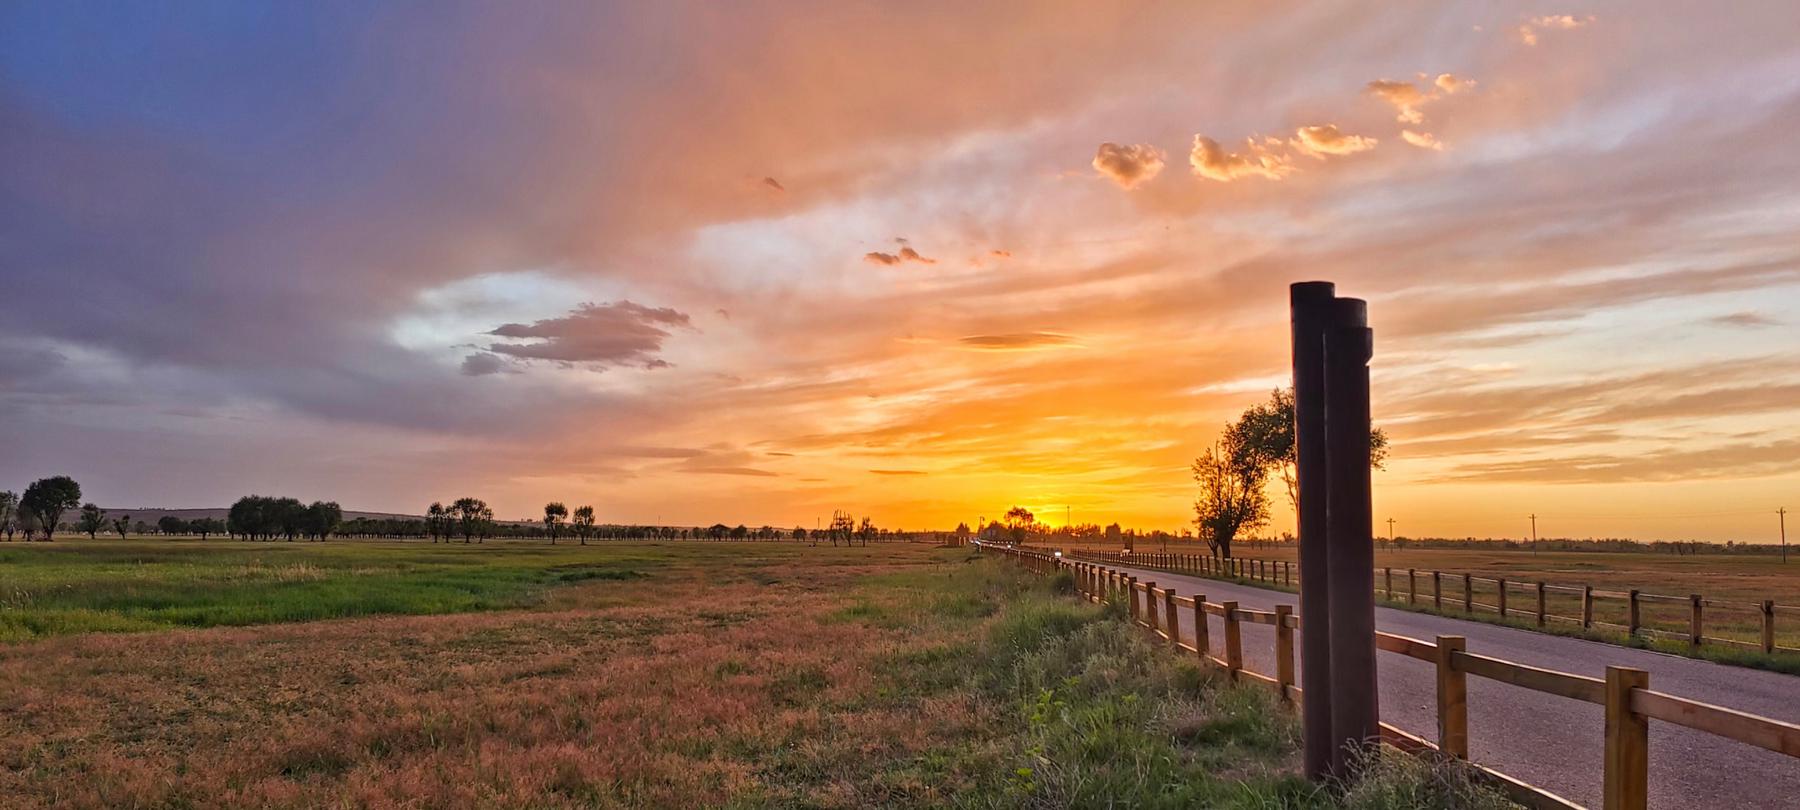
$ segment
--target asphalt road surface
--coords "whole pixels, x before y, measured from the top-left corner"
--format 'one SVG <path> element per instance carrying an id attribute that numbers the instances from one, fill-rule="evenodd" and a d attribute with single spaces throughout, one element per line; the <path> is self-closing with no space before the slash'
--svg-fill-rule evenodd
<path id="1" fill-rule="evenodd" d="M 1437 635 L 1463 635 L 1469 652 L 1564 672 L 1603 678 L 1608 664 L 1648 670 L 1651 689 L 1788 722 L 1800 722 L 1800 677 L 1745 668 L 1477 622 L 1376 607 L 1377 629 L 1431 642 Z M 1472 760 L 1591 808 L 1602 806 L 1603 707 L 1471 676 L 1467 679 L 1470 752 Z M 1654 808 L 1800 808 L 1800 760 L 1653 719 L 1650 734 L 1650 806 Z M 1384 651 L 1379 656 L 1380 719 L 1425 739 L 1436 739 L 1435 669 L 1431 664 Z M 1160 571 L 1113 566 L 1117 569 L 1188 597 L 1200 592 L 1211 602 L 1236 600 L 1240 607 L 1268 611 L 1281 604 L 1298 605 L 1294 594 Z M 1274 674 L 1274 628 L 1246 622 L 1240 626 L 1246 666 L 1260 673 Z M 1222 656 L 1223 619 L 1208 616 L 1214 656 Z M 1180 610 L 1182 637 L 1191 643 L 1194 634 L 1191 611 Z"/>

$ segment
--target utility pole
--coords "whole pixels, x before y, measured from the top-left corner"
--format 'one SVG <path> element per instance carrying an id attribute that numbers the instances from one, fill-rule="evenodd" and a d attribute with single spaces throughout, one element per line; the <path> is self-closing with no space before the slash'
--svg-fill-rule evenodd
<path id="1" fill-rule="evenodd" d="M 1536 524 L 1537 517 L 1534 513 L 1529 516 L 1531 521 L 1532 531 L 1532 549 L 1534 554 L 1537 553 L 1538 547 L 1537 527 Z"/>
<path id="2" fill-rule="evenodd" d="M 1780 533 L 1782 553 L 1782 562 L 1786 565 L 1787 559 L 1787 548 L 1785 536 L 1785 514 L 1787 510 L 1783 507 L 1778 509 L 1777 512 L 1780 522 Z"/>
<path id="3" fill-rule="evenodd" d="M 1386 521 L 1390 528 L 1390 545 L 1395 541 L 1394 529 L 1395 519 L 1391 517 L 1386 520 Z"/>

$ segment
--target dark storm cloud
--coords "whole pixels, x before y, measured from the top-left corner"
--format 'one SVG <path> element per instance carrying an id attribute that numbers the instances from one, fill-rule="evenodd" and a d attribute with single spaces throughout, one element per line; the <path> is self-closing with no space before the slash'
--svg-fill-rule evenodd
<path id="1" fill-rule="evenodd" d="M 503 325 L 487 333 L 498 337 L 536 341 L 527 343 L 494 343 L 487 348 L 490 353 L 528 360 L 545 360 L 569 364 L 586 364 L 594 367 L 625 366 L 660 368 L 669 365 L 658 356 L 664 342 L 671 334 L 668 328 L 688 328 L 690 324 L 689 316 L 670 308 L 650 308 L 627 300 L 602 304 L 585 303 L 565 317 L 541 320 L 529 324 L 511 323 Z"/>

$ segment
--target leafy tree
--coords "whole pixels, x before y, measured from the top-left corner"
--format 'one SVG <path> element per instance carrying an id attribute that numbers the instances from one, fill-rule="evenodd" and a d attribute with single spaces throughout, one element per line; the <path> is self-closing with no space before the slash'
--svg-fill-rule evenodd
<path id="1" fill-rule="evenodd" d="M 81 502 L 81 488 L 75 481 L 67 476 L 54 476 L 32 482 L 26 489 L 18 504 L 21 516 L 29 515 L 30 522 L 43 531 L 43 539 L 47 542 L 53 540 L 53 534 L 61 519 L 63 512 L 77 507 Z"/>
<path id="2" fill-rule="evenodd" d="M 493 511 L 483 500 L 470 497 L 456 499 L 448 510 L 448 515 L 460 530 L 466 545 L 479 534 L 485 540 L 487 525 L 493 518 Z"/>
<path id="3" fill-rule="evenodd" d="M 744 525 L 740 524 L 730 530 L 730 538 L 740 540 L 746 538 L 749 534 L 748 528 Z"/>
<path id="4" fill-rule="evenodd" d="M 191 529 L 190 523 L 172 515 L 166 515 L 158 519 L 157 526 L 158 531 L 165 535 L 181 535 L 188 534 Z"/>
<path id="5" fill-rule="evenodd" d="M 790 535 L 793 540 L 798 541 L 804 541 L 807 537 L 807 531 L 802 527 L 796 526 L 791 531 Z"/>
<path id="6" fill-rule="evenodd" d="M 19 497 L 17 493 L 10 491 L 0 491 L 0 531 L 4 531 L 6 542 L 11 542 L 15 531 Z"/>
<path id="7" fill-rule="evenodd" d="M 1193 463 L 1193 477 L 1200 487 L 1200 494 L 1195 503 L 1196 525 L 1200 535 L 1216 555 L 1231 558 L 1231 543 L 1238 534 L 1265 525 L 1269 516 L 1269 501 L 1265 487 L 1268 469 L 1254 450 L 1245 444 L 1244 435 L 1228 426 L 1221 438 Z"/>
<path id="8" fill-rule="evenodd" d="M 224 523 L 216 518 L 198 518 L 189 522 L 189 532 L 200 535 L 203 540 L 213 533 L 224 533 Z"/>
<path id="9" fill-rule="evenodd" d="M 1022 506 L 1013 506 L 1004 515 L 1005 524 L 1007 535 L 1011 542 L 1015 544 L 1023 543 L 1036 523 L 1034 514 Z"/>
<path id="10" fill-rule="evenodd" d="M 76 528 L 80 532 L 88 534 L 91 540 L 97 538 L 97 533 L 107 527 L 105 512 L 91 502 L 82 505 Z"/>
<path id="11" fill-rule="evenodd" d="M 260 496 L 244 496 L 234 502 L 229 509 L 226 524 L 228 532 L 235 536 L 241 536 L 246 540 L 252 539 L 262 531 L 263 521 L 262 513 L 263 503 L 266 499 Z"/>
<path id="12" fill-rule="evenodd" d="M 583 505 L 574 510 L 571 524 L 579 539 L 581 545 L 586 545 L 588 537 L 592 534 L 596 521 L 594 508 L 590 505 Z"/>
<path id="13" fill-rule="evenodd" d="M 551 544 L 555 545 L 558 529 L 567 518 L 570 510 L 561 502 L 549 502 L 544 507 L 543 522 Z"/>
<path id="14" fill-rule="evenodd" d="M 1272 390 L 1269 401 L 1254 406 L 1244 411 L 1237 422 L 1228 427 L 1228 431 L 1239 434 L 1238 440 L 1247 456 L 1278 475 L 1284 484 L 1290 506 L 1297 509 L 1297 480 L 1296 475 L 1297 453 L 1295 441 L 1295 406 L 1292 388 Z M 1389 450 L 1389 439 L 1381 428 L 1372 428 L 1370 436 L 1371 465 L 1376 469 L 1383 469 Z"/>
<path id="15" fill-rule="evenodd" d="M 335 502 L 315 501 L 306 507 L 303 517 L 303 529 L 308 536 L 322 542 L 343 523 L 342 508 Z"/>
<path id="16" fill-rule="evenodd" d="M 113 521 L 112 525 L 113 529 L 119 536 L 121 540 L 126 539 L 128 533 L 132 527 L 129 514 L 121 516 Z"/>
<path id="17" fill-rule="evenodd" d="M 439 502 L 432 502 L 426 513 L 426 526 L 433 543 L 437 543 L 440 537 L 448 538 L 449 530 L 449 511 Z"/>

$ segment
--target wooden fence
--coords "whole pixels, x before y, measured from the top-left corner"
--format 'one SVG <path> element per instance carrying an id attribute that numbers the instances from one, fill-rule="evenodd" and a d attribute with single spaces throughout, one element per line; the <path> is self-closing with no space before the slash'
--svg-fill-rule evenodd
<path id="1" fill-rule="evenodd" d="M 1696 651 L 1704 645 L 1726 646 L 1769 653 L 1800 653 L 1800 648 L 1778 643 L 1776 631 L 1778 616 L 1800 616 L 1800 606 L 1780 605 L 1769 599 L 1758 602 L 1707 598 L 1699 593 L 1682 596 L 1650 593 L 1634 589 L 1625 591 L 1602 590 L 1586 584 L 1574 585 L 1429 570 L 1380 568 L 1375 591 L 1391 602 L 1428 607 L 1439 613 L 1494 614 L 1504 619 L 1532 621 L 1540 628 L 1555 623 L 1579 628 L 1614 630 L 1630 635 L 1683 642 Z M 1247 558 L 1221 558 L 1202 554 L 1084 551 L 1075 553 L 1085 559 L 1182 572 L 1201 576 L 1238 578 L 1291 587 L 1298 581 L 1298 565 L 1290 561 Z M 1721 611 L 1733 611 L 1738 617 L 1753 616 L 1760 633 L 1756 642 L 1707 633 L 1709 626 L 1717 628 Z M 1650 626 L 1659 622 L 1683 627 L 1677 631 Z M 1619 621 L 1603 620 L 1609 613 Z"/>
<path id="2" fill-rule="evenodd" d="M 1800 759 L 1800 726 L 1650 690 L 1649 673 L 1641 669 L 1608 666 L 1603 679 L 1533 667 L 1469 652 L 1462 636 L 1438 636 L 1433 642 L 1378 631 L 1376 647 L 1436 666 L 1437 734 L 1434 742 L 1382 723 L 1383 740 L 1415 756 L 1468 760 L 1467 677 L 1472 675 L 1527 689 L 1600 705 L 1605 711 L 1603 796 L 1605 810 L 1642 810 L 1648 803 L 1648 741 L 1650 720 L 1668 722 Z M 999 553 L 1042 573 L 1070 572 L 1082 597 L 1099 603 L 1124 602 L 1131 620 L 1175 648 L 1197 655 L 1202 662 L 1223 668 L 1231 679 L 1268 684 L 1285 702 L 1300 703 L 1304 691 L 1295 683 L 1294 632 L 1301 629 L 1300 619 L 1287 604 L 1268 612 L 1240 607 L 1235 601 L 1207 602 L 1203 596 L 1183 596 L 1094 561 L 1065 558 L 1060 553 L 982 544 L 982 551 Z M 1474 763 L 1469 763 L 1481 777 L 1524 805 L 1536 808 L 1580 808 L 1566 799 Z M 1258 673 L 1244 666 L 1241 627 L 1245 622 L 1275 627 L 1275 673 Z M 1228 564 L 1254 578 L 1275 577 L 1291 581 L 1293 570 L 1277 561 L 1238 560 Z M 1194 629 L 1191 644 L 1181 631 L 1178 611 L 1189 611 Z M 1223 639 L 1212 640 L 1207 616 L 1223 619 Z M 1135 565 L 1153 555 L 1131 555 Z M 1225 566 L 1217 561 L 1198 565 Z"/>

